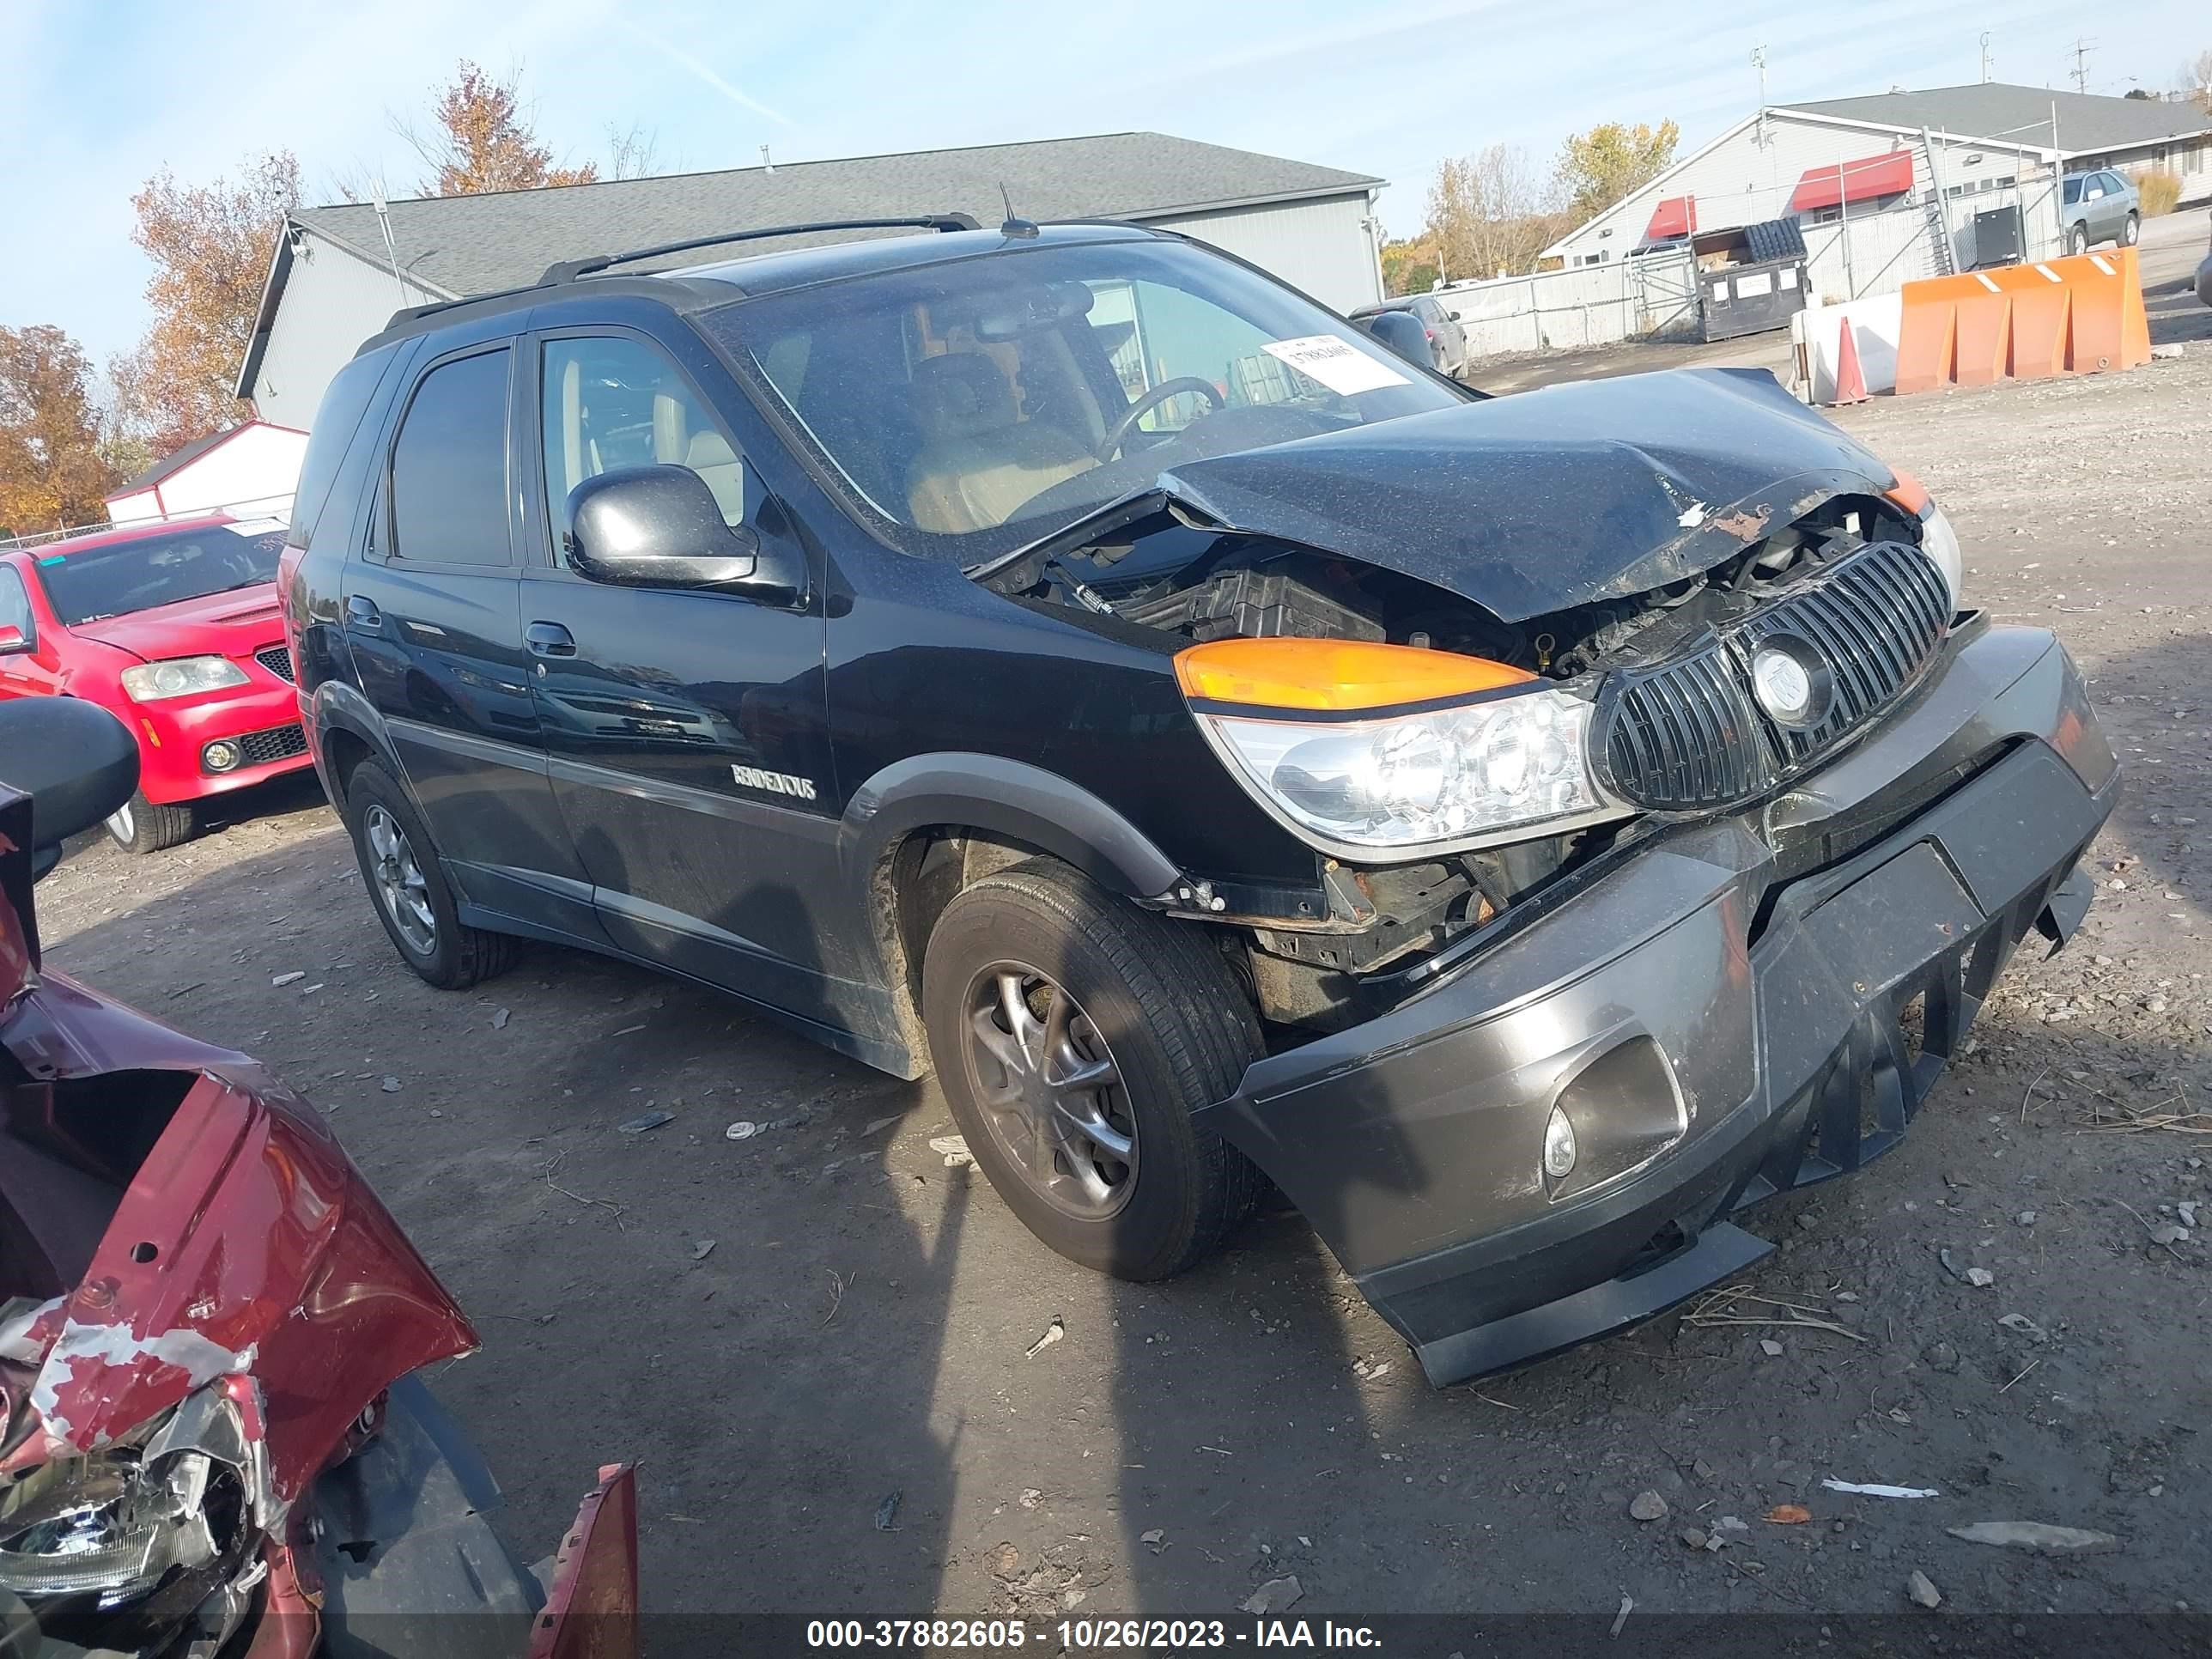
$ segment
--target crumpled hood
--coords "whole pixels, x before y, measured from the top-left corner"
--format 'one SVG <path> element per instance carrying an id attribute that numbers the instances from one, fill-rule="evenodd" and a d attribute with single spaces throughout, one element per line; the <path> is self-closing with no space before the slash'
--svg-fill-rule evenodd
<path id="1" fill-rule="evenodd" d="M 1509 623 L 1584 604 L 1644 592 L 1716 565 L 1838 493 L 1878 493 L 1893 483 L 1892 470 L 1816 413 L 1798 403 L 1764 369 L 1678 370 L 1575 383 L 1191 463 L 1162 474 L 1156 487 L 1171 501 L 1231 530 L 1301 544 L 1413 576 L 1477 603 Z"/>

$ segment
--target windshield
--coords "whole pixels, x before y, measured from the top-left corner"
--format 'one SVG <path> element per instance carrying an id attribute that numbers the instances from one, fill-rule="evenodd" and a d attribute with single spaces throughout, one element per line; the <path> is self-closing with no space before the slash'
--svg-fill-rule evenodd
<path id="1" fill-rule="evenodd" d="M 273 580 L 284 539 L 283 526 L 272 520 L 227 525 L 210 525 L 80 550 L 42 553 L 35 567 L 58 620 L 66 627 Z"/>
<path id="2" fill-rule="evenodd" d="M 2078 202 L 2081 194 L 2084 180 L 2080 178 L 2069 178 L 2063 182 L 2063 201 L 2069 204 Z"/>
<path id="3" fill-rule="evenodd" d="M 970 564 L 1040 538 L 1103 503 L 1144 489 L 1160 471 L 1200 457 L 1259 447 L 1451 405 L 1470 396 L 1418 371 L 1334 314 L 1247 268 L 1188 244 L 1132 240 L 1035 248 L 881 274 L 738 302 L 702 319 L 708 331 L 783 404 L 845 482 L 855 515 L 894 547 Z"/>

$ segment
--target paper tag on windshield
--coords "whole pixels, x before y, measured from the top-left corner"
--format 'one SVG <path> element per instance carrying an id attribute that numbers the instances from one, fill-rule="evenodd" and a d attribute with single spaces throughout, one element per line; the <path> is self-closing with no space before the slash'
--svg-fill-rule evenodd
<path id="1" fill-rule="evenodd" d="M 1334 392 L 1348 396 L 1387 386 L 1410 384 L 1409 378 L 1345 340 L 1330 336 L 1311 336 L 1263 344 L 1263 350 Z"/>
<path id="2" fill-rule="evenodd" d="M 232 532 L 240 536 L 253 537 L 287 531 L 287 521 L 271 517 L 235 520 L 227 526 Z"/>

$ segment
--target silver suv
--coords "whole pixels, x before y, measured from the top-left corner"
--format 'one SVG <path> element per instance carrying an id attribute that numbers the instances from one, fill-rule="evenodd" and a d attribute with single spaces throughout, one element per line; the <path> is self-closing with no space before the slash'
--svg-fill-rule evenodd
<path id="1" fill-rule="evenodd" d="M 2120 247 L 2135 246 L 2140 234 L 2140 198 L 2136 185 L 2124 175 L 2109 168 L 2066 177 L 2063 188 L 2063 215 L 2066 239 L 2065 252 L 2071 254 L 2085 252 L 2091 245 L 2109 240 Z"/>

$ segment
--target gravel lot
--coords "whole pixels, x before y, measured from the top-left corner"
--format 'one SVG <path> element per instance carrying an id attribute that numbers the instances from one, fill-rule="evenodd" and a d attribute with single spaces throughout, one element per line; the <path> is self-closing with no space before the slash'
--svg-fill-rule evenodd
<path id="1" fill-rule="evenodd" d="M 1809 1306 L 1842 1328 L 1695 1326 L 1677 1316 L 1509 1377 L 1436 1393 L 1293 1213 L 1263 1214 L 1219 1260 L 1170 1286 L 1119 1286 L 1071 1267 L 1032 1243 L 979 1178 L 927 1150 L 952 1124 L 933 1085 L 898 1084 L 796 1040 L 708 994 L 590 957 L 534 948 L 511 976 L 462 996 L 430 992 L 402 968 L 374 921 L 340 830 L 310 786 L 247 803 L 257 814 L 149 861 L 87 843 L 38 894 L 52 963 L 205 1037 L 253 1050 L 320 1103 L 398 1217 L 482 1327 L 484 1351 L 434 1380 L 507 1486 L 507 1530 L 526 1558 L 548 1549 L 602 1460 L 641 1460 L 646 1595 L 659 1610 L 1231 1612 L 1265 1579 L 1297 1575 L 1300 1612 L 1613 1610 L 1908 1612 L 1907 1575 L 1923 1572 L 1954 1610 L 2088 1613 L 2201 1604 L 2212 1535 L 2206 1447 L 2212 1135 L 2148 1125 L 2212 1102 L 2205 849 L 2210 849 L 2212 348 L 2140 372 L 1860 406 L 1843 423 L 1931 484 L 1967 542 L 1972 595 L 2005 619 L 2056 626 L 2091 676 L 2130 784 L 2094 855 L 2101 891 L 2082 935 L 2055 961 L 2025 950 L 1904 1147 L 1861 1176 L 1767 1207 L 1753 1224 L 1782 1247 L 1748 1279 L 1757 1295 Z M 1957 1541 L 1947 1526 L 2027 1519 L 2116 1533 L 2117 1552 L 2066 1559 Z M 1822 1477 L 1938 1488 L 1940 1498 L 1900 1501 L 1826 1491 Z M 1749 1523 L 1717 1553 L 1684 1544 L 1727 1515 Z M 637 1137 L 616 1127 L 652 1106 L 675 1121 Z M 1762 1521 L 1779 1504 L 1808 1507 L 1809 1525 Z M 775 1126 L 744 1142 L 723 1135 L 736 1119 Z M 1631 1518 L 1647 1490 L 1668 1514 Z M 1066 1338 L 1028 1354 L 1057 1317 Z"/>

